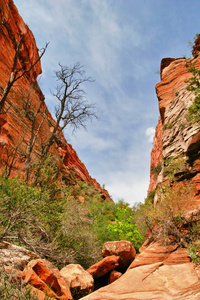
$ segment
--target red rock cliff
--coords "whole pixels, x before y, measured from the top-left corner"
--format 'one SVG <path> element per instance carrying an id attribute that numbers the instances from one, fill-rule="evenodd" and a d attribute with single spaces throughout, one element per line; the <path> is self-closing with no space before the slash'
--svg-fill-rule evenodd
<path id="1" fill-rule="evenodd" d="M 200 62 L 199 49 L 200 39 L 197 37 L 193 50 L 194 57 L 190 59 L 181 58 L 177 59 L 167 58 L 162 60 L 161 65 L 161 80 L 156 86 L 156 91 L 159 103 L 160 117 L 156 130 L 153 147 L 151 154 L 151 171 L 149 191 L 156 190 L 160 183 L 170 180 L 172 170 L 173 172 L 173 179 L 171 183 L 172 185 L 176 182 L 181 181 L 190 182 L 194 182 L 196 189 L 195 194 L 200 195 L 200 126 L 199 122 L 188 122 L 188 108 L 193 102 L 195 96 L 194 92 L 189 91 L 185 88 L 189 84 L 185 81 L 194 76 L 188 69 L 193 65 L 196 69 L 200 69 Z M 161 168 L 157 168 L 159 162 Z M 155 172 L 156 168 L 158 173 Z"/>
<path id="2" fill-rule="evenodd" d="M 13 156 L 13 151 L 17 148 L 17 153 L 12 173 L 14 176 L 19 170 L 23 173 L 24 167 L 24 156 L 26 155 L 31 133 L 31 116 L 26 116 L 26 108 L 27 98 L 30 104 L 31 113 L 35 113 L 42 101 L 42 109 L 37 118 L 35 128 L 37 129 L 42 122 L 32 156 L 32 161 L 37 162 L 41 151 L 41 145 L 50 134 L 53 120 L 49 112 L 47 112 L 47 117 L 42 124 L 43 116 L 43 112 L 47 109 L 44 101 L 44 97 L 37 83 L 37 77 L 42 71 L 40 61 L 28 72 L 14 84 L 7 98 L 4 110 L 7 112 L 0 115 L 0 168 L 2 169 L 5 164 L 9 164 Z M 23 37 L 17 61 L 17 69 L 28 70 L 30 65 L 34 63 L 39 57 L 35 40 L 32 33 L 20 16 L 12 0 L 1 0 L 0 8 L 2 17 L 8 25 L 11 38 L 8 36 L 8 32 L 4 26 L 0 26 L 0 38 L 1 42 L 0 53 L 0 96 L 1 98 L 10 74 L 16 49 L 16 44 L 12 41 L 12 37 L 17 42 Z M 75 151 L 70 144 L 67 143 L 62 133 L 60 137 L 52 146 L 50 151 L 53 158 L 59 167 L 63 177 L 66 181 L 70 181 L 71 176 L 78 180 L 87 182 L 92 184 L 95 188 L 101 192 L 103 198 L 110 198 L 108 192 L 100 187 L 99 183 L 90 176 L 84 164 L 79 159 Z"/>

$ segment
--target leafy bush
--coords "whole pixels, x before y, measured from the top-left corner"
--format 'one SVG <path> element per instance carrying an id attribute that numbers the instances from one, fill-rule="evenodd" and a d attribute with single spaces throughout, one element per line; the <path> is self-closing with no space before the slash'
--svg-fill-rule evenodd
<path id="1" fill-rule="evenodd" d="M 137 225 L 133 222 L 133 214 L 129 207 L 125 207 L 123 208 L 117 207 L 117 209 L 115 213 L 115 220 L 114 222 L 110 222 L 107 227 L 108 231 L 110 231 L 115 239 L 116 240 L 127 240 L 131 242 L 137 250 L 139 249 L 142 243 L 143 239 L 143 238 L 137 229 Z"/>
<path id="2" fill-rule="evenodd" d="M 133 243 L 137 250 L 142 243 L 142 237 L 137 230 L 136 226 L 133 221 L 133 211 L 128 205 L 122 201 L 115 203 L 111 201 L 102 201 L 101 195 L 92 185 L 74 180 L 74 184 L 70 186 L 63 185 L 58 173 L 57 165 L 51 163 L 49 156 L 33 168 L 34 172 L 32 179 L 32 183 L 22 182 L 18 178 L 12 179 L 5 176 L 0 176 L 0 240 L 6 240 L 25 247 L 31 250 L 50 261 L 60 268 L 69 263 L 79 263 L 86 268 L 97 261 L 101 259 L 101 250 L 104 243 L 109 240 L 127 239 Z"/>

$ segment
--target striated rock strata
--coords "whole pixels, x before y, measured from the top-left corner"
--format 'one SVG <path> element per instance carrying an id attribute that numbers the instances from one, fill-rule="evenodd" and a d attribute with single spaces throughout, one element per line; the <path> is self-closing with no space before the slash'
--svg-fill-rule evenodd
<path id="1" fill-rule="evenodd" d="M 31 135 L 31 124 L 33 116 L 42 102 L 42 108 L 36 119 L 35 134 L 41 123 L 42 125 L 39 131 L 32 153 L 31 161 L 35 163 L 38 161 L 41 151 L 41 147 L 45 142 L 50 134 L 54 121 L 48 111 L 44 101 L 44 97 L 37 83 L 37 76 L 42 73 L 40 60 L 34 67 L 15 83 L 7 97 L 4 110 L 7 112 L 0 115 L 0 170 L 7 164 L 9 166 L 14 152 L 17 147 L 15 158 L 12 170 L 12 175 L 18 174 L 19 170 L 23 175 L 24 169 L 24 161 L 27 153 Z M 22 36 L 22 43 L 19 50 L 19 55 L 17 61 L 17 69 L 26 70 L 38 59 L 38 52 L 34 37 L 32 33 L 20 16 L 12 0 L 2 0 L 0 8 L 4 21 L 7 23 L 11 38 L 8 37 L 8 33 L 5 27 L 1 25 L 0 30 L 1 47 L 0 48 L 0 97 L 2 97 L 5 88 L 10 74 L 16 49 L 16 46 L 13 40 L 18 42 Z M 50 150 L 52 157 L 60 169 L 63 179 L 68 183 L 73 179 L 91 183 L 95 188 L 101 192 L 103 198 L 110 198 L 108 192 L 100 187 L 100 185 L 89 174 L 84 164 L 79 159 L 75 151 L 70 144 L 67 143 L 62 133 Z M 47 111 L 47 118 L 42 123 L 44 111 Z M 31 104 L 27 112 L 27 104 Z"/>
<path id="2" fill-rule="evenodd" d="M 149 191 L 156 191 L 159 185 L 164 182 L 171 180 L 171 184 L 175 184 L 175 182 L 182 181 L 186 183 L 194 182 L 196 195 L 200 195 L 200 150 L 200 123 L 194 121 L 192 122 L 188 120 L 188 109 L 191 105 L 195 97 L 195 93 L 187 90 L 187 80 L 194 76 L 188 69 L 193 65 L 196 69 L 200 69 L 200 56 L 198 56 L 199 38 L 197 38 L 194 48 L 195 54 L 193 58 L 189 59 L 182 58 L 176 59 L 167 58 L 162 60 L 161 65 L 161 81 L 156 86 L 156 91 L 159 103 L 160 117 L 155 134 L 153 148 L 151 154 L 151 170 Z"/>

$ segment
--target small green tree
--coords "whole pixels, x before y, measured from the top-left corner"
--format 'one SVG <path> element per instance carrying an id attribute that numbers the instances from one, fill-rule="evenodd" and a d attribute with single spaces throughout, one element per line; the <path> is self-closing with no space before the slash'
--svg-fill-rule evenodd
<path id="1" fill-rule="evenodd" d="M 128 207 L 117 207 L 115 215 L 115 221 L 108 224 L 108 229 L 113 235 L 117 240 L 129 240 L 134 246 L 137 250 L 138 250 L 141 245 L 143 238 L 137 229 L 137 225 L 133 222 L 133 215 L 131 209 Z"/>

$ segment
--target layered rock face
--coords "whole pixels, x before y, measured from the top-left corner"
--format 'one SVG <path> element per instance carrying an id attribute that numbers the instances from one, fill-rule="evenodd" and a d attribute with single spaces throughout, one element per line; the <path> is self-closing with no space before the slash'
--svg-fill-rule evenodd
<path id="1" fill-rule="evenodd" d="M 42 146 L 49 137 L 53 127 L 54 121 L 48 111 L 44 101 L 44 97 L 38 85 L 37 80 L 38 75 L 42 73 L 40 60 L 34 67 L 15 83 L 7 97 L 4 109 L 4 113 L 0 115 L 0 167 L 1 171 L 5 165 L 9 166 L 15 154 L 15 157 L 12 170 L 11 175 L 16 175 L 20 171 L 22 175 L 24 171 L 24 162 L 27 154 L 31 136 L 31 129 L 33 117 L 42 102 L 41 110 L 36 119 L 35 132 L 39 131 L 32 153 L 31 161 L 35 163 L 39 160 Z M 2 96 L 10 75 L 12 76 L 11 71 L 16 50 L 16 46 L 13 40 L 17 42 L 22 38 L 22 42 L 19 50 L 19 54 L 17 60 L 17 69 L 21 69 L 21 72 L 30 68 L 31 64 L 35 63 L 39 56 L 34 36 L 20 16 L 12 0 L 2 0 L 0 8 L 3 20 L 6 22 L 8 29 L 1 25 L 0 32 L 1 43 L 0 52 L 0 99 Z M 95 188 L 101 192 L 103 198 L 110 198 L 108 192 L 100 187 L 100 185 L 89 174 L 84 164 L 79 159 L 75 151 L 70 144 L 67 143 L 62 133 L 60 136 L 50 148 L 50 153 L 52 158 L 59 168 L 63 179 L 69 184 L 72 177 L 77 180 L 91 183 Z M 44 112 L 46 112 L 47 116 L 43 121 Z M 9 30 L 10 38 L 8 35 Z"/>
<path id="2" fill-rule="evenodd" d="M 151 155 L 151 171 L 149 192 L 157 189 L 160 184 L 169 181 L 173 176 L 173 182 L 170 183 L 174 185 L 177 181 L 194 182 L 196 191 L 195 190 L 196 195 L 200 195 L 200 154 L 199 152 L 200 126 L 199 122 L 194 122 L 188 121 L 188 109 L 194 101 L 195 93 L 191 91 L 187 90 L 188 83 L 185 81 L 194 76 L 188 69 L 193 66 L 198 70 L 200 67 L 200 57 L 197 56 L 199 39 L 197 39 L 194 48 L 195 54 L 194 58 L 189 59 L 181 58 L 177 59 L 167 58 L 162 60 L 161 65 L 161 81 L 156 86 L 156 91 L 159 102 L 160 118 L 158 122 L 154 139 L 154 143 Z"/>

